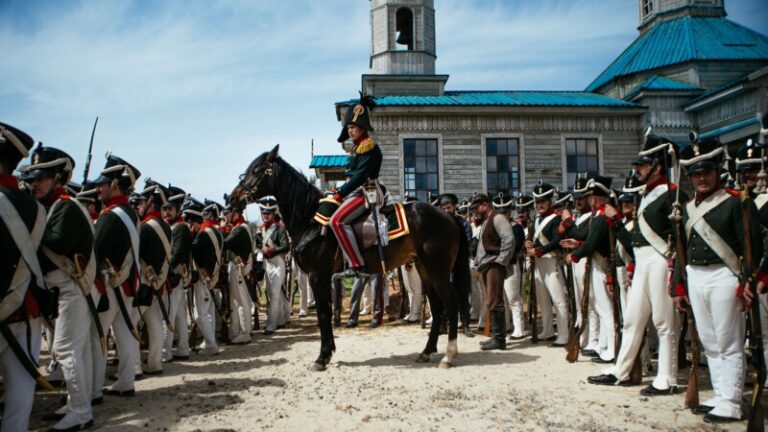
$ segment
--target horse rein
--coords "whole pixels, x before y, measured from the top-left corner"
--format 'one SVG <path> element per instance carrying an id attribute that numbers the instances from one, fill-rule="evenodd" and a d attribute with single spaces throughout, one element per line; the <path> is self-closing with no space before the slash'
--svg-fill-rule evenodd
<path id="1" fill-rule="evenodd" d="M 253 186 L 249 186 L 244 184 L 245 178 L 248 175 L 245 173 L 240 176 L 240 181 L 238 185 L 240 187 L 244 190 L 243 194 L 243 198 L 248 202 L 248 198 L 252 195 L 257 187 L 258 187 L 265 177 L 271 177 L 273 174 L 273 161 L 269 165 L 253 184 Z"/>

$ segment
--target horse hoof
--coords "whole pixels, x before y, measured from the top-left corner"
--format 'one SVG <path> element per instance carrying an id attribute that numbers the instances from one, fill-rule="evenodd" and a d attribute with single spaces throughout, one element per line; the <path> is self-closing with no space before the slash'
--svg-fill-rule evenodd
<path id="1" fill-rule="evenodd" d="M 430 361 L 430 356 L 424 353 L 420 353 L 416 360 L 417 363 L 425 363 Z"/>
<path id="2" fill-rule="evenodd" d="M 450 362 L 446 361 L 441 361 L 439 364 L 439 368 L 442 369 L 448 369 L 452 368 L 453 365 Z"/>
<path id="3" fill-rule="evenodd" d="M 316 362 L 312 364 L 310 368 L 311 371 L 319 372 L 324 371 L 328 368 L 327 367 L 326 365 L 321 363 Z"/>

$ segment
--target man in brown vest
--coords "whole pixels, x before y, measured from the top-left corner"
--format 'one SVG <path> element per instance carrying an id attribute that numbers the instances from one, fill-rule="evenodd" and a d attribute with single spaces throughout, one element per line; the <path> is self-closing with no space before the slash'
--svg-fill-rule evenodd
<path id="1" fill-rule="evenodd" d="M 482 222 L 479 235 L 479 242 L 475 258 L 475 264 L 485 283 L 484 299 L 491 318 L 491 339 L 481 342 L 481 350 L 506 349 L 505 330 L 505 315 L 503 286 L 511 259 L 514 253 L 514 237 L 510 223 L 506 217 L 494 212 L 491 201 L 486 194 L 479 194 L 473 198 L 470 210 L 476 214 Z"/>

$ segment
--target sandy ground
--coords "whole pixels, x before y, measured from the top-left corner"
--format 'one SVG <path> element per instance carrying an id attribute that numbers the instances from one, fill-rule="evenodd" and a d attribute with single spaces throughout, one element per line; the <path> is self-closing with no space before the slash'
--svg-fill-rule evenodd
<path id="1" fill-rule="evenodd" d="M 436 368 L 440 357 L 433 354 L 432 363 L 422 364 L 413 361 L 426 343 L 427 332 L 416 325 L 389 323 L 377 329 L 360 328 L 335 330 L 337 351 L 327 372 L 311 372 L 308 367 L 320 350 L 314 316 L 294 321 L 285 329 L 269 337 L 258 334 L 250 345 L 225 347 L 217 357 L 193 356 L 190 361 L 165 364 L 165 374 L 136 382 L 137 396 L 129 399 L 110 397 L 94 410 L 97 431 L 250 431 L 254 430 L 329 431 L 543 430 L 618 431 L 674 430 L 683 431 L 745 430 L 746 421 L 718 428 L 707 424 L 683 408 L 683 395 L 646 398 L 639 395 L 639 388 L 605 387 L 586 384 L 586 377 L 600 372 L 601 366 L 582 359 L 576 364 L 567 364 L 564 349 L 532 344 L 527 340 L 510 344 L 508 351 L 484 353 L 477 348 L 482 336 L 469 339 L 460 334 L 457 366 L 449 371 Z M 52 425 L 34 419 L 57 408 L 61 393 L 38 392 L 32 418 L 32 430 L 44 430 Z M 701 397 L 703 401 L 712 393 L 704 379 Z M 447 338 L 442 336 L 439 348 L 444 351 Z"/>

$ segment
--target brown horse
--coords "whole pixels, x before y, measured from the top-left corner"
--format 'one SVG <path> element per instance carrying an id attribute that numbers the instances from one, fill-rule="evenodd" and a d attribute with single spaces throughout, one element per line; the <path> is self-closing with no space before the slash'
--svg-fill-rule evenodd
<path id="1" fill-rule="evenodd" d="M 331 234 L 321 235 L 321 226 L 312 220 L 321 197 L 320 191 L 308 182 L 305 177 L 277 155 L 279 146 L 275 146 L 270 152 L 266 152 L 255 159 L 241 176 L 239 185 L 232 192 L 233 199 L 254 200 L 267 195 L 275 195 L 289 234 L 293 241 L 293 256 L 300 268 L 307 274 L 316 299 L 318 322 L 321 334 L 321 348 L 319 356 L 312 366 L 314 370 L 325 370 L 335 349 L 332 327 L 331 282 L 333 273 L 342 270 L 343 263 L 336 238 Z M 449 321 L 449 341 L 445 356 L 440 363 L 441 368 L 451 367 L 457 354 L 458 297 L 453 287 L 451 270 L 457 257 L 461 233 L 456 224 L 449 215 L 427 204 L 418 202 L 404 206 L 411 234 L 392 240 L 384 250 L 387 271 L 397 268 L 412 259 L 416 258 L 416 267 L 422 280 L 424 292 L 429 298 L 433 320 L 425 349 L 416 360 L 420 362 L 427 362 L 431 353 L 436 353 L 439 333 L 445 311 Z M 368 273 L 380 273 L 380 262 L 376 246 L 363 250 Z"/>

